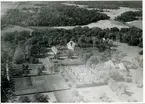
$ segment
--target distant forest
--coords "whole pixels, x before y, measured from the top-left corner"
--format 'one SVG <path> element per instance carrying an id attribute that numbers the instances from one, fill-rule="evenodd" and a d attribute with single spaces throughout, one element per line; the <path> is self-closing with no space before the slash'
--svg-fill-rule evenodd
<path id="1" fill-rule="evenodd" d="M 96 22 L 100 20 L 109 19 L 110 17 L 105 14 L 98 12 L 100 11 L 94 10 L 89 10 L 81 8 L 77 8 L 73 6 L 67 6 L 60 4 L 56 3 L 58 4 L 53 4 L 39 8 L 23 8 L 22 10 L 18 9 L 13 10 L 9 10 L 7 14 L 9 14 L 3 17 L 5 18 L 2 18 L 2 24 L 20 25 L 23 26 L 67 26 L 80 25 L 84 25 L 88 24 L 92 22 Z M 12 12 L 11 14 L 9 13 Z"/>
<path id="2" fill-rule="evenodd" d="M 138 8 L 142 8 L 142 1 L 90 1 L 92 2 L 88 1 L 69 1 L 69 3 L 73 3 L 83 5 L 88 5 L 89 8 L 93 8 L 108 9 L 119 9 L 119 7 L 123 7 Z"/>
<path id="3" fill-rule="evenodd" d="M 132 12 L 134 11 L 127 11 L 129 12 L 125 12 L 123 13 L 119 16 L 115 18 L 115 20 L 123 22 L 127 22 L 135 20 L 139 20 L 137 19 L 142 18 L 142 11 L 138 11 Z"/>

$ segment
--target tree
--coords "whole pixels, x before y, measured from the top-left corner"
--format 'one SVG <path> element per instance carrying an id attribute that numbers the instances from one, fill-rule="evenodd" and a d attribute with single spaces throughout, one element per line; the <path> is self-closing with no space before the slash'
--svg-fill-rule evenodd
<path id="1" fill-rule="evenodd" d="M 21 102 L 31 102 L 30 98 L 27 96 L 23 96 L 25 95 L 21 96 L 20 95 L 19 100 Z"/>
<path id="2" fill-rule="evenodd" d="M 139 53 L 139 55 L 143 55 L 143 51 L 142 49 Z"/>
<path id="3" fill-rule="evenodd" d="M 132 11 L 128 11 L 121 14 L 121 15 L 115 18 L 115 20 L 126 22 L 135 20 L 139 19 L 137 18 L 142 16 L 142 11 L 134 11 L 136 12 Z"/>
<path id="4" fill-rule="evenodd" d="M 45 103 L 50 101 L 48 101 L 50 98 L 48 96 L 40 93 L 38 93 L 33 96 L 36 103 L 37 102 L 45 102 Z"/>
<path id="5" fill-rule="evenodd" d="M 9 32 L 5 33 L 3 37 L 4 41 L 14 42 L 13 41 L 15 40 L 15 36 L 19 33 L 16 31 L 14 32 Z"/>
<path id="6" fill-rule="evenodd" d="M 23 62 L 25 58 L 25 56 L 22 48 L 18 47 L 15 52 L 14 54 L 14 58 L 13 58 L 16 63 L 19 64 Z"/>

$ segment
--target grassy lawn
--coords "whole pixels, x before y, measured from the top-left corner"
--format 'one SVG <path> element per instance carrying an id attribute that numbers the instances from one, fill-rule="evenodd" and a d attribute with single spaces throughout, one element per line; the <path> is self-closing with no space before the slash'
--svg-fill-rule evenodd
<path id="1" fill-rule="evenodd" d="M 17 78 L 13 79 L 15 80 L 15 93 L 16 95 L 27 94 L 41 92 L 53 91 L 58 90 L 67 89 L 69 88 L 67 84 L 65 82 L 63 78 L 59 75 L 55 76 L 57 75 L 44 75 L 46 76 L 41 76 L 29 77 Z"/>
<path id="2" fill-rule="evenodd" d="M 48 92 L 50 93 L 43 93 L 41 94 L 46 95 L 51 99 L 49 99 L 49 103 L 52 103 L 57 102 L 57 101 L 53 92 Z M 24 95 L 27 96 L 31 99 L 32 103 L 34 101 L 35 103 L 33 95 L 35 94 L 31 94 L 29 95 Z M 18 102 L 16 103 L 21 102 L 19 100 L 20 96 L 16 96 L 15 101 L 13 102 Z"/>
<path id="3" fill-rule="evenodd" d="M 23 31 L 28 31 L 32 32 L 33 30 L 29 28 L 18 26 L 10 26 L 5 28 L 4 28 L 1 33 L 1 37 L 2 36 L 6 33 L 8 33 L 16 31 L 20 32 Z"/>

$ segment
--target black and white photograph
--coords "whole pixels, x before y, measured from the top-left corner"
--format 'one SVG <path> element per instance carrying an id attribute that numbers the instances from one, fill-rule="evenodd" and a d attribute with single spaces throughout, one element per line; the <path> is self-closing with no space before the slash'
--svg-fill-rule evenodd
<path id="1" fill-rule="evenodd" d="M 55 1 L 1 1 L 1 80 L 1 102 L 4 103 L 95 103 L 100 102 L 104 103 L 113 102 L 143 102 L 143 51 L 143 0 L 136 0 L 123 1 L 119 0 L 115 1 L 111 0 L 107 1 L 75 1 L 71 0 L 65 1 Z"/>

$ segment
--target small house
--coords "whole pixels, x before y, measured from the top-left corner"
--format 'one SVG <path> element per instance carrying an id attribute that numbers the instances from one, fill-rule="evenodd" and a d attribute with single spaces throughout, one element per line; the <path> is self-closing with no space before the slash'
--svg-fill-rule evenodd
<path id="1" fill-rule="evenodd" d="M 114 63 L 110 60 L 106 62 L 105 63 L 105 68 L 115 68 L 115 67 Z"/>
<path id="2" fill-rule="evenodd" d="M 126 69 L 123 63 L 120 63 L 116 65 L 116 67 L 123 71 L 126 71 Z"/>

